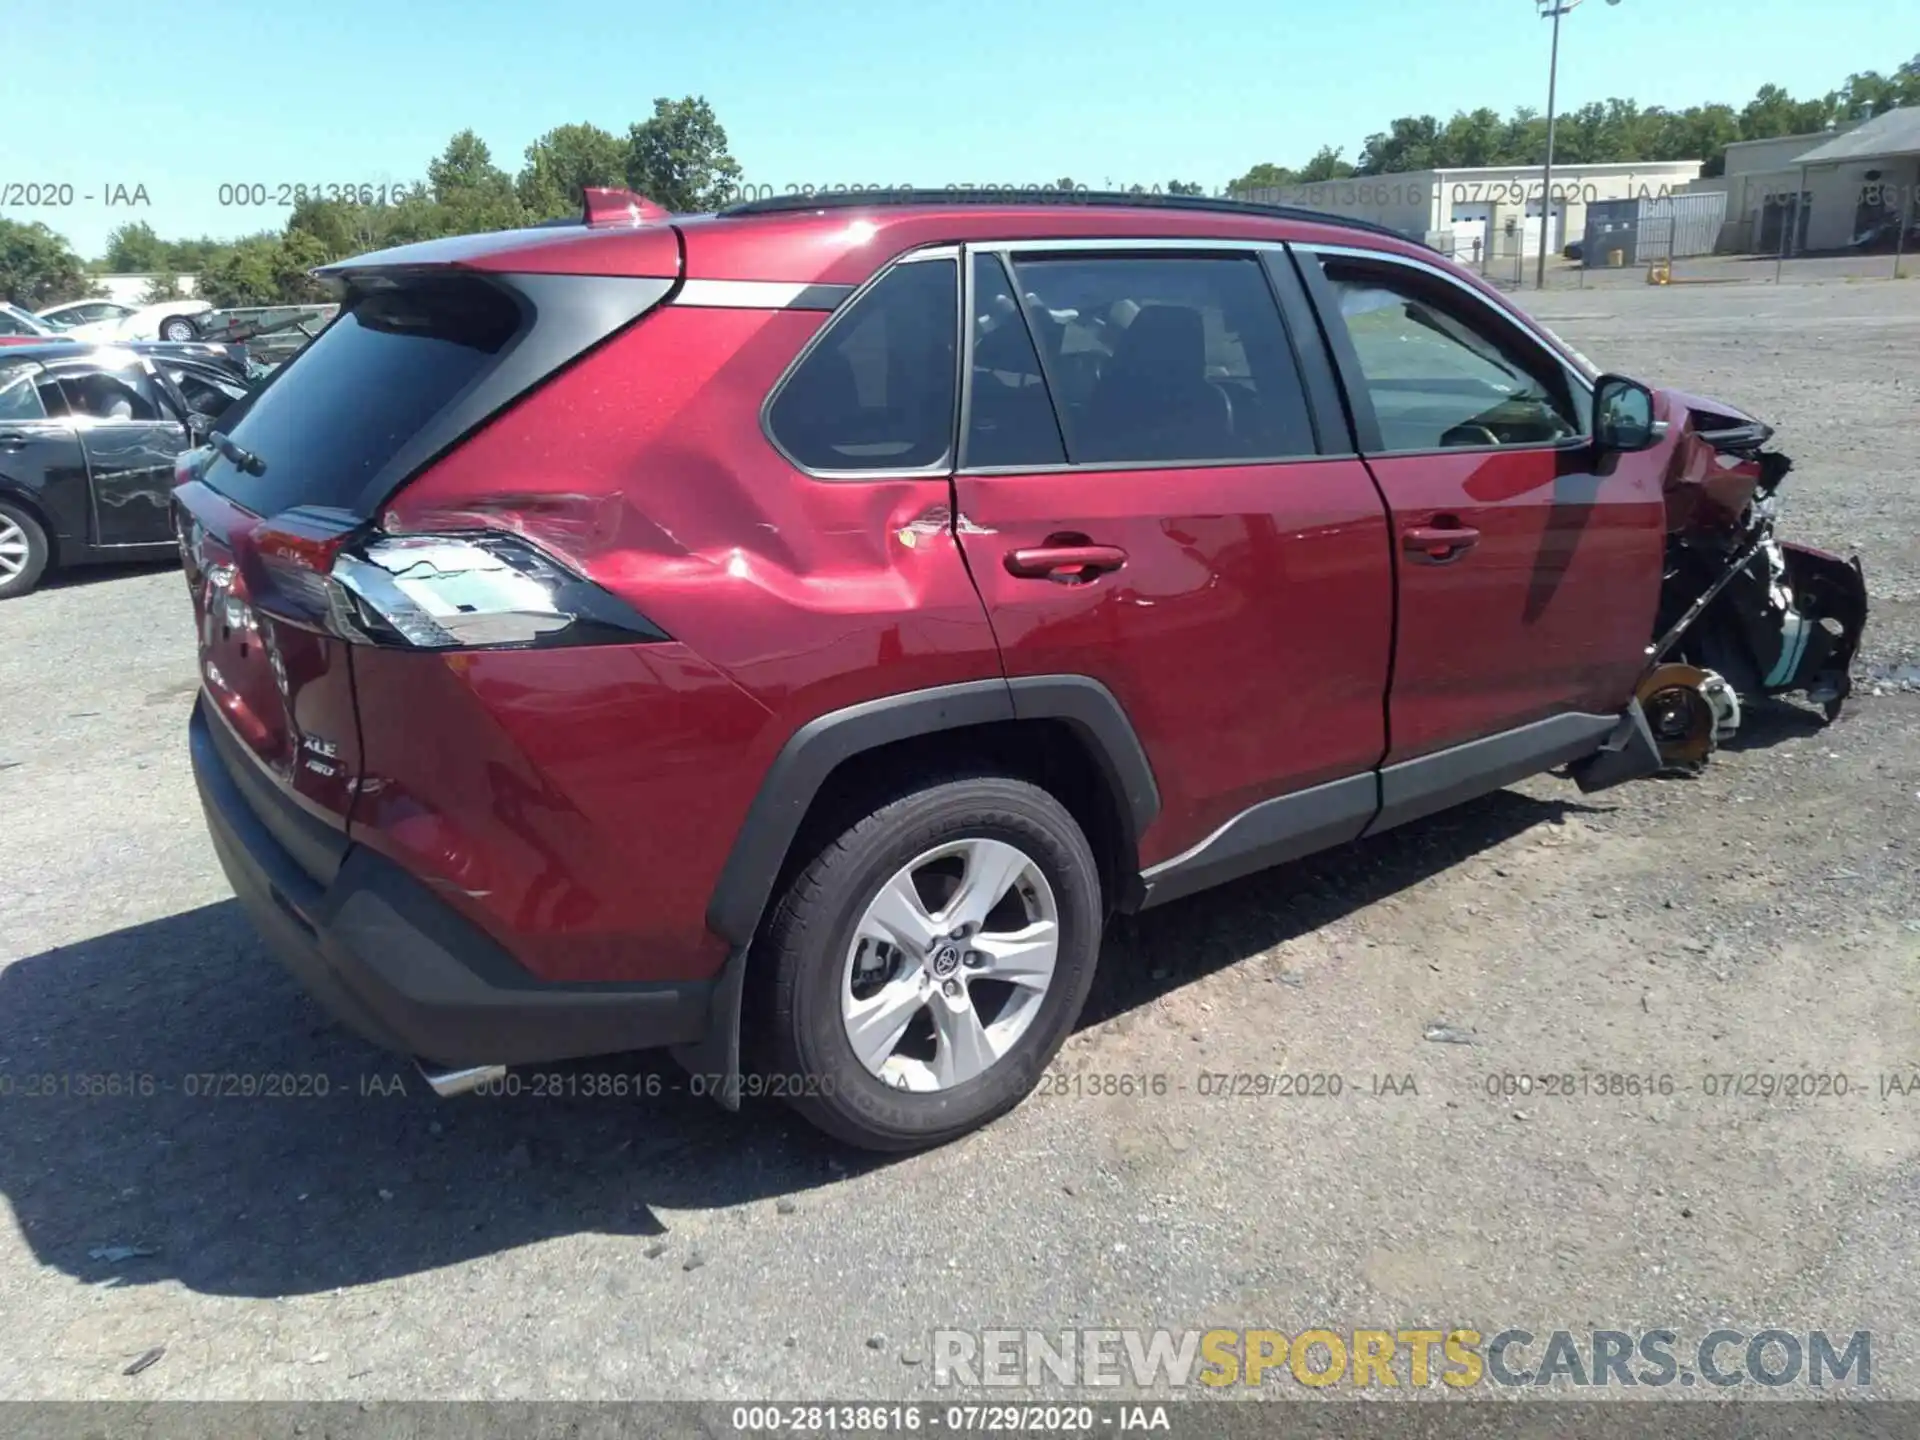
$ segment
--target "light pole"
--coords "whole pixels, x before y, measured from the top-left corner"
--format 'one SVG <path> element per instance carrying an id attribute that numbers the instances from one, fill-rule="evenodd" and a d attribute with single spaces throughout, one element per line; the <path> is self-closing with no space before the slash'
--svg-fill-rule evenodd
<path id="1" fill-rule="evenodd" d="M 1553 167 L 1556 114 L 1557 66 L 1561 18 L 1579 5 L 1582 0 L 1535 0 L 1540 16 L 1552 19 L 1552 35 L 1547 108 L 1547 137 L 1541 203 L 1540 245 L 1537 265 L 1536 288 L 1544 290 L 1546 265 L 1551 213 L 1551 186 Z"/>
<path id="2" fill-rule="evenodd" d="M 1544 289 L 1550 218 L 1552 214 L 1551 191 L 1556 115 L 1557 66 L 1561 18 L 1577 7 L 1583 0 L 1535 0 L 1540 18 L 1551 18 L 1553 23 L 1550 62 L 1547 110 L 1547 142 L 1543 173 L 1542 209 L 1536 287 Z M 1621 0 L 1607 0 L 1608 5 L 1617 5 Z"/>

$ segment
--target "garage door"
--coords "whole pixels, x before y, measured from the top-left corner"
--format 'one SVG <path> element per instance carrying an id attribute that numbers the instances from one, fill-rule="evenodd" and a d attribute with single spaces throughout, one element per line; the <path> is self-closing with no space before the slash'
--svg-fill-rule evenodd
<path id="1" fill-rule="evenodd" d="M 1524 254 L 1531 256 L 1539 253 L 1541 243 L 1542 201 L 1536 198 L 1526 203 L 1524 227 Z M 1550 253 L 1557 253 L 1563 242 L 1565 211 L 1565 200 L 1555 201 L 1549 221 L 1547 244 Z"/>
<path id="2" fill-rule="evenodd" d="M 1492 213 L 1492 202 L 1460 202 L 1452 205 L 1449 225 L 1453 238 L 1454 257 L 1469 263 L 1484 254 Z"/>

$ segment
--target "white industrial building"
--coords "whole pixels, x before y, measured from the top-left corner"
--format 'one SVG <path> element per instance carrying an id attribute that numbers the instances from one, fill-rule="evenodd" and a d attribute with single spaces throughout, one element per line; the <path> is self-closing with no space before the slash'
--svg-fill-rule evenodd
<path id="1" fill-rule="evenodd" d="M 1810 134 L 1734 143 L 1727 147 L 1725 174 L 1689 185 L 1689 192 L 1721 191 L 1728 196 L 1721 250 L 1765 254 L 1843 250 L 1878 217 L 1905 204 L 1910 219 L 1920 212 L 1920 106 L 1887 111 L 1876 118 Z"/>
<path id="2" fill-rule="evenodd" d="M 1587 205 L 1600 201 L 1665 198 L 1698 179 L 1704 162 L 1689 161 L 1555 165 L 1550 207 L 1542 207 L 1543 177 L 1539 166 L 1508 166 L 1422 170 L 1251 191 L 1244 198 L 1267 203 L 1295 205 L 1376 222 L 1449 251 L 1464 261 L 1539 253 L 1543 220 L 1548 225 L 1547 246 L 1551 254 L 1584 235 Z"/>

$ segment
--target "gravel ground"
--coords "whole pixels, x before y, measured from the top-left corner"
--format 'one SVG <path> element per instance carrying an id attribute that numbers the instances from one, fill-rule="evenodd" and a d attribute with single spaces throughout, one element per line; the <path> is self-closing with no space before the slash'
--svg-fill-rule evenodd
<path id="1" fill-rule="evenodd" d="M 838 1150 L 766 1104 L 732 1117 L 674 1090 L 639 1100 L 434 1099 L 396 1062 L 335 1031 L 263 954 L 227 892 L 202 833 L 181 734 L 195 678 L 183 584 L 167 569 L 100 574 L 0 606 L 0 1080 L 0 1398 L 885 1397 L 931 1394 L 934 1326 L 1508 1327 L 1873 1331 L 1873 1395 L 1920 1398 L 1920 1280 L 1908 1257 L 1920 1217 L 1920 1096 L 1883 1094 L 1879 1077 L 1920 1072 L 1920 693 L 1920 585 L 1920 516 L 1910 439 L 1920 404 L 1920 285 L 1615 290 L 1529 297 L 1549 323 L 1602 364 L 1725 397 L 1775 419 L 1801 465 L 1786 489 L 1789 532 L 1865 555 L 1876 608 L 1864 663 L 1879 685 L 1829 730 L 1791 709 L 1762 714 L 1702 777 L 1591 796 L 1544 777 L 1428 822 L 1123 923 L 1110 937 L 1090 1016 L 1060 1062 L 1083 1081 L 942 1152 L 881 1164 Z M 1489 1077 L 1570 1072 L 1672 1078 L 1673 1094 L 1493 1097 Z M 1200 1070 L 1341 1076 L 1338 1097 L 1221 1100 L 1197 1095 Z M 1853 1094 L 1789 1100 L 1709 1096 L 1709 1075 L 1788 1071 L 1848 1076 Z M 215 1072 L 326 1077 L 326 1098 L 190 1099 L 187 1076 Z M 29 1096 L 30 1076 L 152 1076 L 152 1095 Z M 1166 1076 L 1164 1096 L 1087 1096 L 1115 1075 Z M 632 1058 L 573 1071 L 641 1073 L 673 1086 L 672 1069 Z M 1424 1039 L 1438 1021 L 1470 1044 Z"/>

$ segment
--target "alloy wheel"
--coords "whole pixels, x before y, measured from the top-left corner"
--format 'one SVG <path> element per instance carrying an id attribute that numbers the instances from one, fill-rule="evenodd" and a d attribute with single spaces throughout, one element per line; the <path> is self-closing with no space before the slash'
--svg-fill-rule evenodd
<path id="1" fill-rule="evenodd" d="M 1004 1057 L 1031 1026 L 1047 995 L 1059 956 L 1060 924 L 1053 889 L 1035 861 L 1013 844 L 986 838 L 967 838 L 930 849 L 898 870 L 868 902 L 849 945 L 841 986 L 842 1019 L 855 1055 L 868 1072 L 895 1088 L 924 1092 L 947 1090 L 975 1079 Z"/>
<path id="2" fill-rule="evenodd" d="M 26 534 L 19 525 L 6 515 L 0 513 L 0 584 L 13 580 L 24 572 L 29 558 L 29 547 Z"/>

